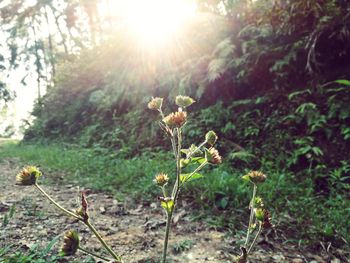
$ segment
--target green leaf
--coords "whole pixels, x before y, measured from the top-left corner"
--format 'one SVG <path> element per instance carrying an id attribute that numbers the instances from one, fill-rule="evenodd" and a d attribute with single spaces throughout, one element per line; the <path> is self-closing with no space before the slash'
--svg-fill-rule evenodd
<path id="1" fill-rule="evenodd" d="M 348 80 L 343 79 L 334 81 L 336 83 L 341 84 L 346 86 L 350 86 L 350 81 Z"/>
<path id="2" fill-rule="evenodd" d="M 161 206 L 165 209 L 168 214 L 172 212 L 174 207 L 174 201 L 171 199 L 167 199 L 169 200 L 162 200 L 161 202 Z"/>
<path id="3" fill-rule="evenodd" d="M 188 173 L 186 174 L 181 174 L 180 176 L 180 180 L 183 184 L 183 182 L 187 182 L 197 179 L 201 179 L 199 178 L 205 177 L 201 174 L 197 173 L 195 173 L 191 176 L 189 176 L 193 173 Z"/>
<path id="4" fill-rule="evenodd" d="M 206 160 L 206 158 L 202 157 L 193 157 L 195 158 L 191 158 L 191 162 L 189 163 L 193 164 L 197 163 L 201 164 L 205 162 Z"/>

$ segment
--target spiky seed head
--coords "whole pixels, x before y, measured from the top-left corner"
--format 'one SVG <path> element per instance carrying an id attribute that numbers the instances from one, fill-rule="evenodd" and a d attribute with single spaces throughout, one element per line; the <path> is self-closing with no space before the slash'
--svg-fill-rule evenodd
<path id="1" fill-rule="evenodd" d="M 183 126 L 187 119 L 187 113 L 183 111 L 178 111 L 174 113 L 172 113 L 166 116 L 163 120 L 163 122 L 171 128 L 175 128 L 175 127 L 179 128 Z"/>
<path id="2" fill-rule="evenodd" d="M 67 231 L 64 236 L 64 242 L 62 247 L 61 248 L 61 253 L 59 253 L 63 256 L 67 256 L 74 255 L 78 249 L 79 247 L 79 236 L 77 232 L 73 230 L 69 230 L 71 231 Z"/>
<path id="3" fill-rule="evenodd" d="M 257 184 L 262 183 L 266 181 L 267 177 L 266 175 L 259 171 L 252 171 L 242 177 L 245 180 L 251 181 L 252 183 Z"/>
<path id="4" fill-rule="evenodd" d="M 157 97 L 153 97 L 151 101 L 148 104 L 148 108 L 152 110 L 160 110 L 162 106 L 163 100 L 163 98 Z"/>
<path id="5" fill-rule="evenodd" d="M 16 184 L 19 185 L 27 186 L 30 185 L 34 185 L 36 182 L 37 178 L 39 178 L 42 174 L 38 168 L 34 166 L 28 166 L 26 167 L 25 167 L 17 174 L 16 179 Z"/>
<path id="6" fill-rule="evenodd" d="M 154 181 L 157 185 L 161 187 L 167 184 L 169 180 L 169 178 L 167 174 L 163 173 L 160 173 L 156 175 Z"/>
<path id="7" fill-rule="evenodd" d="M 176 95 L 175 101 L 176 105 L 180 107 L 185 108 L 191 105 L 195 102 L 195 100 L 188 96 L 186 96 L 178 95 L 177 97 Z"/>
<path id="8" fill-rule="evenodd" d="M 208 162 L 214 164 L 218 164 L 222 163 L 222 158 L 219 153 L 218 150 L 212 147 L 208 150 L 206 150 L 206 158 Z"/>
<path id="9" fill-rule="evenodd" d="M 212 146 L 214 145 L 218 138 L 218 137 L 214 131 L 210 131 L 206 133 L 205 139 L 208 144 Z"/>

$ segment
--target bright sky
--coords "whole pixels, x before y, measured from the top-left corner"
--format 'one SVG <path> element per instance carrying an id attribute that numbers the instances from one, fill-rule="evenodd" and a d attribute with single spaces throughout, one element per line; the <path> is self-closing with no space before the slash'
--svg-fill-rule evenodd
<path id="1" fill-rule="evenodd" d="M 100 14 L 110 15 L 119 20 L 122 30 L 128 30 L 134 34 L 136 39 L 140 45 L 146 48 L 157 48 L 171 41 L 186 25 L 195 15 L 197 11 L 195 0 L 111 0 L 109 6 L 102 4 L 99 7 Z M 11 90 L 16 92 L 17 96 L 14 102 L 9 103 L 9 109 L 7 121 L 0 123 L 0 131 L 10 124 L 14 124 L 18 128 L 22 123 L 22 119 L 28 119 L 33 108 L 34 102 L 37 97 L 37 84 L 35 80 L 35 74 L 33 69 L 33 76 L 29 76 L 26 80 L 28 86 L 23 86 L 20 82 L 23 77 L 26 73 L 23 64 L 8 76 L 0 76 L 4 82 L 6 82 Z M 46 37 L 48 33 L 48 28 L 43 27 L 40 32 L 43 37 Z M 34 5 L 37 0 L 25 0 L 26 6 Z M 5 35 L 0 36 L 0 43 L 5 44 Z M 0 5 L 0 7 L 5 5 L 11 0 L 5 0 Z M 0 54 L 4 52 L 0 46 Z"/>

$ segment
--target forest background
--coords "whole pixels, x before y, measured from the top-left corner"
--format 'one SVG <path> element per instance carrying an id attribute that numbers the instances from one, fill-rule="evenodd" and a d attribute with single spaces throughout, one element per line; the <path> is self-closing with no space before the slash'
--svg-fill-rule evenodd
<path id="1" fill-rule="evenodd" d="M 113 5 L 113 0 L 43 0 L 31 1 L 13 0 L 1 3 L 0 10 L 1 18 L 0 90 L 2 117 L 6 116 L 6 106 L 15 96 L 7 79 L 15 71 L 23 86 L 35 86 L 36 102 L 30 119 L 23 123 L 24 137 L 22 143 L 8 143 L 0 157 L 20 156 L 22 160 L 40 164 L 48 169 L 67 171 L 66 181 L 75 180 L 87 187 L 110 192 L 121 200 L 126 196 L 138 199 L 149 200 L 157 195 L 152 180 L 157 170 L 171 170 L 169 147 L 156 122 L 156 115 L 147 109 L 147 103 L 152 96 L 164 97 L 169 103 L 179 94 L 189 95 L 198 102 L 189 109 L 192 121 L 186 124 L 187 141 L 201 142 L 206 130 L 215 130 L 220 138 L 218 147 L 224 158 L 224 164 L 212 169 L 199 181 L 188 186 L 184 196 L 194 207 L 197 215 L 211 225 L 223 229 L 242 229 L 242 219 L 248 214 L 245 208 L 249 198 L 247 186 L 241 183 L 240 176 L 252 169 L 265 171 L 269 182 L 262 187 L 262 193 L 272 213 L 275 226 L 286 235 L 285 241 L 317 248 L 322 243 L 341 248 L 349 246 L 350 186 L 350 4 L 345 0 L 256 0 L 200 0 L 196 1 L 197 15 L 180 32 L 164 43 L 148 43 L 147 47 L 140 45 L 133 34 L 121 26 L 122 18 Z M 10 137 L 15 132 L 11 124 L 2 132 L 3 137 Z"/>

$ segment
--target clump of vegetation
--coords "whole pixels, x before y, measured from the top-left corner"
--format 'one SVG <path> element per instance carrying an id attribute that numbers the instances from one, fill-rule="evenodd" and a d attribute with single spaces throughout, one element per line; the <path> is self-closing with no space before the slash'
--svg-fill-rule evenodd
<path id="1" fill-rule="evenodd" d="M 214 131 L 208 131 L 205 135 L 203 142 L 198 145 L 191 144 L 189 148 L 184 148 L 183 143 L 183 128 L 188 120 L 188 113 L 184 110 L 195 102 L 193 99 L 187 96 L 177 96 L 175 101 L 178 107 L 177 111 L 165 116 L 162 109 L 163 99 L 158 97 L 152 99 L 148 104 L 149 109 L 158 111 L 161 117 L 159 124 L 162 129 L 170 140 L 175 160 L 176 168 L 175 175 L 170 177 L 166 174 L 162 172 L 158 173 L 154 178 L 154 182 L 161 190 L 162 195 L 158 199 L 166 214 L 166 224 L 162 258 L 162 263 L 166 263 L 168 248 L 168 244 L 173 214 L 178 202 L 180 192 L 186 183 L 204 177 L 199 172 L 207 165 L 217 165 L 222 163 L 222 158 L 217 149 L 213 148 L 218 139 L 218 137 Z M 101 236 L 91 222 L 88 209 L 88 205 L 85 193 L 81 193 L 81 206 L 74 211 L 70 211 L 65 208 L 54 200 L 37 182 L 42 175 L 41 171 L 36 166 L 27 166 L 20 171 L 16 177 L 16 184 L 23 186 L 33 186 L 40 192 L 55 206 L 67 216 L 72 217 L 87 226 L 116 262 L 123 262 L 121 256 L 114 252 Z M 266 179 L 266 175 L 257 171 L 253 171 L 242 177 L 243 179 L 253 184 L 253 195 L 249 205 L 250 209 L 250 214 L 246 240 L 244 245 L 241 249 L 243 254 L 237 259 L 237 262 L 246 262 L 249 254 L 251 252 L 262 229 L 271 227 L 269 212 L 265 208 L 261 197 L 256 196 L 257 189 L 257 185 L 263 183 Z M 60 256 L 72 256 L 79 250 L 93 256 L 106 261 L 111 260 L 83 248 L 80 243 L 79 234 L 73 230 L 65 232 L 64 239 L 64 243 L 61 249 Z M 255 236 L 249 245 L 250 235 L 256 230 Z M 169 184 L 171 181 L 173 184 L 169 194 Z"/>

